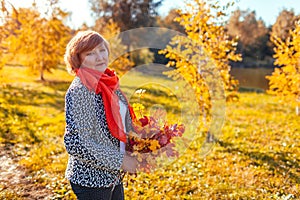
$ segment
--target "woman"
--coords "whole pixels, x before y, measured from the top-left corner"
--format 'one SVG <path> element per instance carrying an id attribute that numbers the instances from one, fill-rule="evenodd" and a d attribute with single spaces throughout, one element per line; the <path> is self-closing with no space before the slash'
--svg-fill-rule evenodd
<path id="1" fill-rule="evenodd" d="M 108 43 L 99 33 L 92 31 L 81 31 L 75 35 L 67 45 L 65 56 L 65 62 L 70 73 L 76 75 L 67 92 L 65 98 L 66 120 L 66 128 L 64 138 L 65 147 L 69 155 L 68 165 L 66 171 L 66 177 L 70 182 L 72 188 L 78 199 L 82 199 L 86 200 L 91 199 L 95 200 L 100 199 L 114 199 L 118 200 L 124 199 L 124 195 L 122 182 L 123 172 L 135 173 L 137 166 L 137 159 L 128 155 L 125 153 L 126 134 L 131 126 L 131 120 L 134 116 L 132 110 L 123 94 L 119 88 L 119 82 L 118 78 L 113 71 L 107 68 L 108 64 L 109 50 Z"/>

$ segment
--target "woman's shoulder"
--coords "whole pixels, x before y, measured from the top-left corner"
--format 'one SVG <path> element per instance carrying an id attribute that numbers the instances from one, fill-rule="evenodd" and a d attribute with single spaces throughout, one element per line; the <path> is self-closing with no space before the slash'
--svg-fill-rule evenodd
<path id="1" fill-rule="evenodd" d="M 72 82 L 71 83 L 66 93 L 66 96 L 69 96 L 84 94 L 88 92 L 87 88 L 84 86 L 80 80 L 80 78 L 76 76 Z"/>

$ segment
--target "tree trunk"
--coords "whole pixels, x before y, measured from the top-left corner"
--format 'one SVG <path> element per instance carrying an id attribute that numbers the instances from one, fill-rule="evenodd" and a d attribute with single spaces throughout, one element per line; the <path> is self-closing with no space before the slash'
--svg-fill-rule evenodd
<path id="1" fill-rule="evenodd" d="M 212 143 L 216 141 L 216 140 L 215 136 L 208 131 L 206 137 L 206 142 L 208 143 Z"/>
<path id="2" fill-rule="evenodd" d="M 299 95 L 296 99 L 296 106 L 295 111 L 297 116 L 300 116 L 300 97 Z"/>
<path id="3" fill-rule="evenodd" d="M 42 68 L 40 71 L 40 80 L 44 82 L 45 81 L 44 76 L 44 70 Z"/>

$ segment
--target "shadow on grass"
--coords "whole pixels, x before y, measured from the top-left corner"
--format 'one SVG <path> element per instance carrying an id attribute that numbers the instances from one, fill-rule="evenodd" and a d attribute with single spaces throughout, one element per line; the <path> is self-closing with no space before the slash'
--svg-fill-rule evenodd
<path id="1" fill-rule="evenodd" d="M 133 98 L 129 100 L 132 102 L 144 104 L 143 105 L 148 109 L 155 105 L 159 105 L 163 107 L 168 113 L 179 114 L 183 111 L 181 110 L 180 106 L 180 102 L 175 101 L 178 99 L 173 99 L 172 104 L 165 102 L 161 100 L 160 101 L 153 99 L 155 98 L 147 97 L 149 98 L 145 97 L 144 98 L 140 100 L 136 97 Z"/>
<path id="2" fill-rule="evenodd" d="M 0 137 L 2 141 L 2 143 L 9 144 L 14 144 L 17 142 L 31 143 L 36 143 L 41 142 L 40 138 L 37 135 L 37 128 L 35 125 L 36 116 L 25 112 L 18 107 L 17 106 L 7 105 L 0 103 Z"/>
<path id="3" fill-rule="evenodd" d="M 53 107 L 59 110 L 63 110 L 64 108 L 64 94 L 57 92 L 53 93 L 45 92 L 43 91 L 30 88 L 23 88 L 19 86 L 18 87 L 10 85 L 6 85 L 6 86 L 1 88 L 2 92 L 2 98 L 4 98 L 10 105 L 14 105 L 18 106 L 23 105 L 27 105 L 39 107 Z M 54 87 L 59 87 L 56 85 L 54 85 Z"/>
<path id="4" fill-rule="evenodd" d="M 62 112 L 64 111 L 64 96 L 67 89 L 70 83 L 66 81 L 46 81 L 43 85 L 53 88 L 54 92 L 46 92 L 39 88 L 32 88 L 29 86 L 22 87 L 22 84 L 16 85 L 18 86 L 8 84 L 0 86 L 1 91 L 0 96 L 0 117 L 0 136 L 4 143 L 13 143 L 17 141 L 23 141 L 27 143 L 37 143 L 41 141 L 38 135 L 40 131 L 35 124 L 39 114 L 35 112 L 39 112 L 39 108 L 54 108 Z M 28 112 L 27 110 L 22 108 L 22 106 L 33 106 L 34 112 Z"/>
<path id="5" fill-rule="evenodd" d="M 121 88 L 126 94 L 127 95 L 129 95 L 134 96 L 136 91 L 141 89 L 146 90 L 146 93 L 149 93 L 156 96 L 161 96 L 165 97 L 170 96 L 169 94 L 165 91 L 164 91 L 159 88 L 155 88 L 147 86 L 142 87 L 122 85 Z M 176 95 L 171 95 L 171 96 L 175 96 Z"/>
<path id="6" fill-rule="evenodd" d="M 47 80 L 42 82 L 44 85 L 49 87 L 55 90 L 55 91 L 59 91 L 66 92 L 68 88 L 71 83 L 71 81 L 65 81 L 51 80 Z"/>
<path id="7" fill-rule="evenodd" d="M 258 93 L 266 93 L 266 91 L 264 89 L 258 88 L 242 87 L 239 87 L 238 92 L 243 93 L 253 92 Z"/>
<path id="8" fill-rule="evenodd" d="M 182 111 L 180 107 L 180 103 L 178 99 L 174 94 L 164 91 L 159 88 L 147 87 L 139 87 L 127 86 L 123 86 L 126 95 L 131 103 L 139 103 L 143 104 L 146 108 L 149 108 L 156 104 L 163 106 L 166 110 L 168 112 L 175 114 L 180 114 Z M 141 89 L 145 90 L 145 95 L 141 95 L 144 97 L 138 97 L 140 96 L 134 92 L 138 90 L 139 90 Z M 130 97 L 128 94 L 130 90 Z"/>
<path id="9" fill-rule="evenodd" d="M 296 174 L 290 171 L 293 169 L 299 170 L 300 168 L 300 164 L 299 166 L 300 161 L 299 159 L 293 160 L 289 159 L 289 155 L 288 157 L 289 152 L 277 152 L 270 154 L 260 152 L 256 151 L 249 151 L 236 147 L 235 148 L 233 143 L 218 141 L 219 144 L 224 148 L 225 148 L 228 153 L 240 153 L 245 156 L 249 158 L 253 161 L 255 165 L 259 166 L 263 166 L 266 164 L 272 172 L 276 172 L 278 171 L 281 175 L 286 174 L 298 184 L 300 184 L 300 178 L 299 174 Z"/>

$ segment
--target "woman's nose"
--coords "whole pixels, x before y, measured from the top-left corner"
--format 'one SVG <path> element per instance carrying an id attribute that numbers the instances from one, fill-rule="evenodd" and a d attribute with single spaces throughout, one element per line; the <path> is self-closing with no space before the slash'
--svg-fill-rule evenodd
<path id="1" fill-rule="evenodd" d="M 101 52 L 100 51 L 96 51 L 97 59 L 99 60 L 103 59 L 103 56 Z"/>

